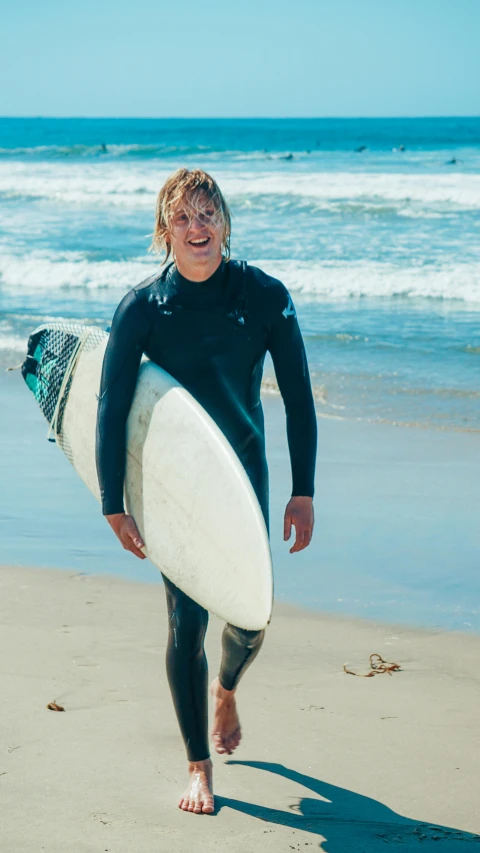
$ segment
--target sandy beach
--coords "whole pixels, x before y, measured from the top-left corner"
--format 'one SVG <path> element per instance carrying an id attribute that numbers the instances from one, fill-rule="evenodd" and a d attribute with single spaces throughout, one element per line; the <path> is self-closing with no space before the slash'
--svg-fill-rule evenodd
<path id="1" fill-rule="evenodd" d="M 0 783 L 2 792 L 2 849 L 17 853 L 65 853 L 153 851 L 257 851 L 322 850 L 326 853 L 376 853 L 383 850 L 466 851 L 480 841 L 478 748 L 479 638 L 465 634 L 427 631 L 312 613 L 278 604 L 262 653 L 240 686 L 238 695 L 244 740 L 232 759 L 214 759 L 217 812 L 214 817 L 183 814 L 175 805 L 185 781 L 185 761 L 164 671 L 166 619 L 163 586 L 65 571 L 1 566 L 0 667 L 2 682 Z M 360 679 L 343 673 L 344 662 L 360 673 L 368 671 L 368 657 L 373 651 L 402 666 L 401 672 Z M 221 622 L 212 618 L 206 639 L 212 678 L 219 664 Z M 45 706 L 53 700 L 65 706 L 65 713 L 50 712 Z"/>

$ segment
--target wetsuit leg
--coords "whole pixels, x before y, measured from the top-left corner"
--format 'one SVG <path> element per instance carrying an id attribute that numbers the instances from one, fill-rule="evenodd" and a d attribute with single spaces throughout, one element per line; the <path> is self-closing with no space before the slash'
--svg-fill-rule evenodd
<path id="1" fill-rule="evenodd" d="M 190 761 L 199 761 L 209 757 L 208 738 L 208 699 L 207 688 L 208 668 L 203 644 L 208 621 L 208 612 L 179 589 L 162 574 L 165 586 L 169 621 L 169 633 L 166 658 L 168 679 L 180 728 Z M 248 667 L 252 663 L 259 651 L 263 642 L 265 631 L 250 631 L 227 624 L 222 635 L 222 658 L 219 676 L 220 682 L 225 689 L 233 690 Z M 242 459 L 257 496 L 268 527 L 268 472 L 264 455 L 256 453 Z"/>
<path id="2" fill-rule="evenodd" d="M 221 685 L 228 690 L 232 690 L 237 686 L 240 679 L 258 654 L 264 639 L 265 631 L 248 631 L 227 623 L 222 636 L 222 656 L 219 677 Z M 268 530 L 269 522 L 269 494 L 268 471 L 265 455 L 262 449 L 255 447 L 252 451 L 240 457 L 258 498 Z"/>
<path id="3" fill-rule="evenodd" d="M 165 586 L 169 621 L 169 632 L 166 657 L 167 674 L 177 717 L 186 748 L 188 761 L 200 761 L 209 758 L 208 733 L 208 697 L 207 688 L 208 670 L 204 646 L 204 639 L 208 621 L 208 612 L 179 589 L 167 578 L 162 574 Z"/>
<path id="4" fill-rule="evenodd" d="M 258 654 L 264 639 L 265 631 L 250 631 L 227 624 L 224 629 L 222 636 L 222 656 L 219 677 L 220 683 L 226 690 L 233 690 L 237 686 L 240 679 Z"/>
<path id="5" fill-rule="evenodd" d="M 268 532 L 269 530 L 269 478 L 268 467 L 265 452 L 265 448 L 263 444 L 254 443 L 244 452 L 239 454 L 239 458 L 243 465 L 253 487 L 263 515 Z M 263 415 L 262 417 L 262 432 L 263 430 Z"/>

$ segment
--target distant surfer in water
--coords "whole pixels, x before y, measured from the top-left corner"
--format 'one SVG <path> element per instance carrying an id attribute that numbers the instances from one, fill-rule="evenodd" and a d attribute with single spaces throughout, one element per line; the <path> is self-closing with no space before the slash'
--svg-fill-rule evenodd
<path id="1" fill-rule="evenodd" d="M 310 544 L 314 524 L 313 501 L 317 430 L 316 417 L 304 347 L 291 297 L 283 284 L 257 268 L 230 259 L 230 212 L 217 183 L 200 169 L 178 169 L 159 192 L 152 248 L 166 253 L 163 269 L 128 292 L 115 312 L 103 366 L 97 421 L 97 466 L 104 514 L 124 548 L 142 559 L 143 542 L 133 518 L 124 512 L 126 423 L 135 388 L 141 358 L 144 353 L 178 380 L 206 409 L 235 449 L 253 485 L 268 527 L 268 478 L 260 387 L 265 355 L 269 350 L 285 406 L 292 473 L 292 493 L 284 516 L 284 539 L 289 540 L 293 524 L 296 538 L 290 552 L 299 552 Z M 165 577 L 169 625 L 167 672 L 172 696 L 189 763 L 189 782 L 178 807 L 196 813 L 214 812 L 212 773 L 207 727 L 208 705 L 207 664 L 204 649 L 208 612 Z M 223 633 L 220 673 L 210 686 L 215 707 L 212 738 L 217 753 L 230 755 L 240 742 L 241 732 L 235 697 L 238 682 L 261 648 L 265 631 L 249 631 L 227 624 Z"/>

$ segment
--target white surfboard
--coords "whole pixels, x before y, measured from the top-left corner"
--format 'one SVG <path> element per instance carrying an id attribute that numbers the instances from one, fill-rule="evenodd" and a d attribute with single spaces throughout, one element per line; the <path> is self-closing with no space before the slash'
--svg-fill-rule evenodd
<path id="1" fill-rule="evenodd" d="M 244 468 L 224 435 L 200 404 L 164 370 L 145 359 L 141 364 L 136 389 L 127 423 L 127 449 L 125 493 L 127 511 L 132 514 L 144 539 L 148 557 L 176 585 L 205 608 L 234 625 L 251 630 L 263 629 L 270 621 L 273 592 L 271 556 L 267 531 L 258 501 Z M 29 341 L 40 332 L 45 334 L 36 350 L 36 375 L 28 382 L 48 419 L 52 419 L 56 439 L 91 492 L 100 500 L 95 460 L 95 436 L 99 386 L 107 334 L 86 326 L 53 324 L 36 329 Z M 39 396 L 47 394 L 53 384 L 56 402 L 54 416 Z M 71 343 L 58 360 L 59 370 L 52 372 L 52 353 L 60 353 L 62 336 Z M 49 347 L 49 357 L 45 360 L 42 352 Z"/>

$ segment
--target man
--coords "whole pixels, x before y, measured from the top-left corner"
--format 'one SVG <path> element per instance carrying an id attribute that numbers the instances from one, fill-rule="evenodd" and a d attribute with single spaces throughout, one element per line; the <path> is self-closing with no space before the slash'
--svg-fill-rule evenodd
<path id="1" fill-rule="evenodd" d="M 312 504 L 316 447 L 316 418 L 304 348 L 291 298 L 283 285 L 258 269 L 230 260 L 229 248 L 231 224 L 229 209 L 215 181 L 202 170 L 179 169 L 168 180 L 158 195 L 153 248 L 173 257 L 173 262 L 126 294 L 116 311 L 105 356 L 99 400 L 97 431 L 97 464 L 104 514 L 123 546 L 142 559 L 142 540 L 133 518 L 124 512 L 125 428 L 143 353 L 174 376 L 205 408 L 229 440 L 248 473 L 268 525 L 268 480 L 260 389 L 265 354 L 270 350 L 285 407 L 293 486 L 285 514 L 284 539 L 289 540 L 293 523 L 296 541 L 289 552 L 296 553 L 310 544 L 314 520 Z M 197 813 L 214 812 L 212 772 L 207 733 L 207 665 L 203 644 L 209 614 L 164 576 L 169 617 L 167 671 L 172 695 L 189 762 L 190 781 L 179 803 L 180 808 Z M 210 686 L 215 705 L 212 737 L 217 753 L 231 754 L 242 738 L 234 694 L 239 681 L 261 647 L 265 631 L 248 631 L 226 624 L 222 639 L 222 659 L 219 676 Z"/>

